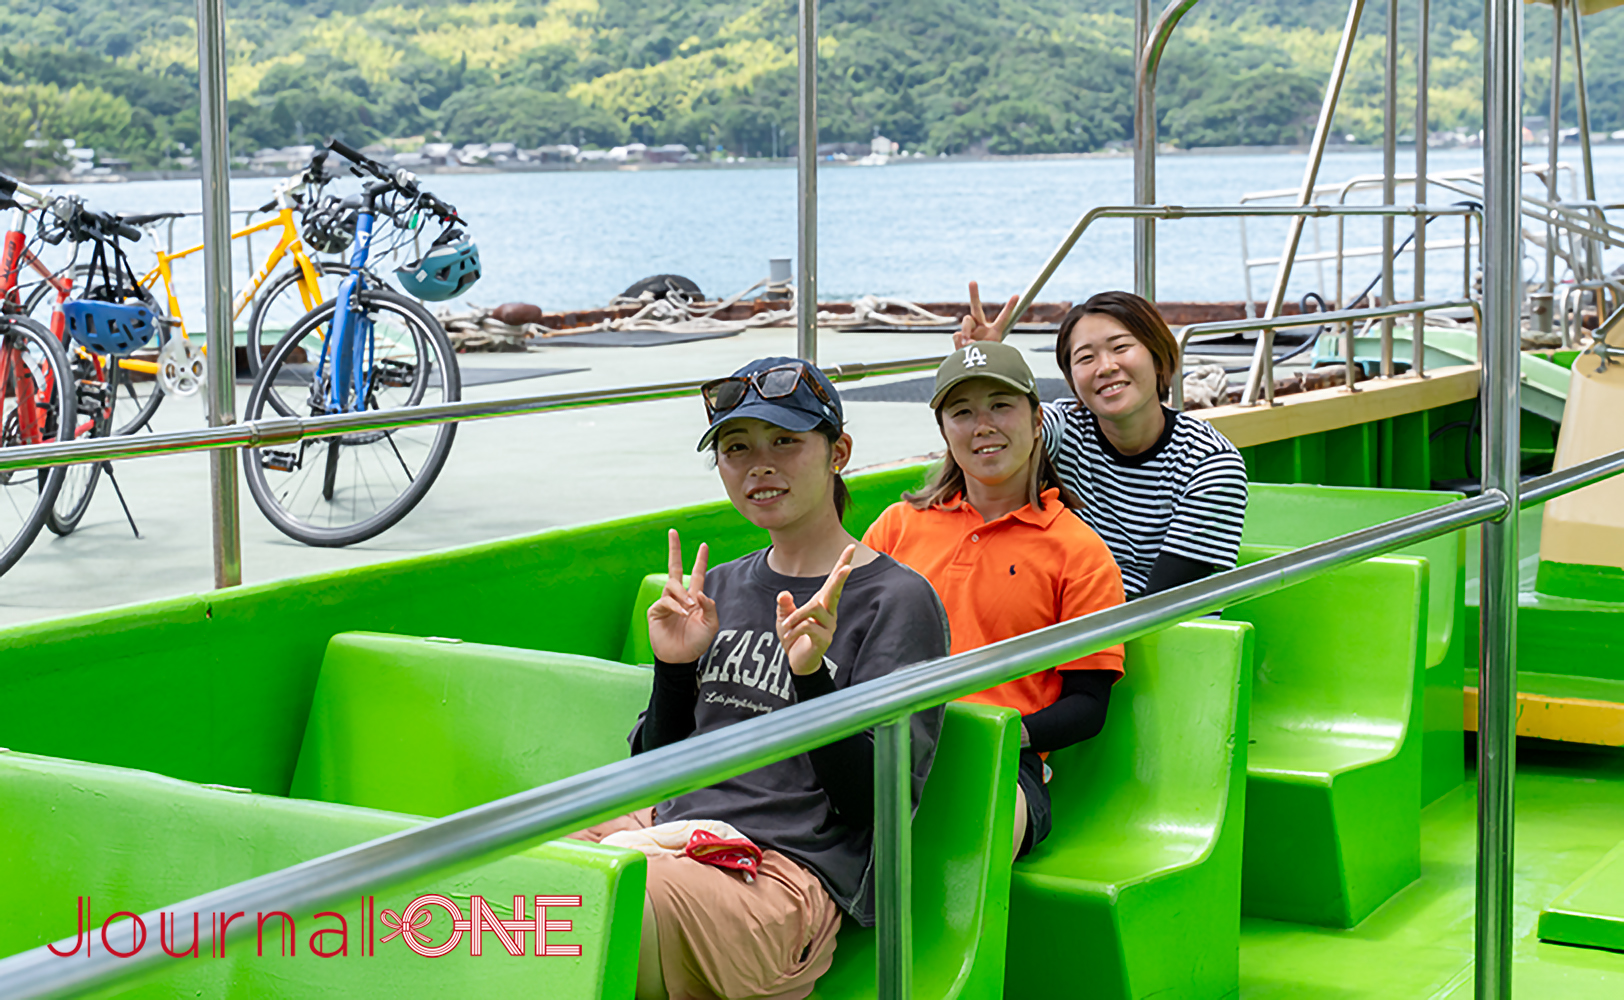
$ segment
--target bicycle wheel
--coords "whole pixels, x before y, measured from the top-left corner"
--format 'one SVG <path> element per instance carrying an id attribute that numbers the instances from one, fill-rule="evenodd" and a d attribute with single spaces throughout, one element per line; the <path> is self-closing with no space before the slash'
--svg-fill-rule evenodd
<path id="1" fill-rule="evenodd" d="M 73 411 L 72 380 L 60 342 L 39 324 L 18 315 L 0 319 L 0 454 L 13 447 L 73 440 L 73 421 L 60 419 Z M 36 538 L 63 484 L 63 467 L 0 470 L 0 574 L 10 569 Z"/>
<path id="2" fill-rule="evenodd" d="M 158 350 L 176 333 L 149 288 L 141 288 L 142 301 L 153 311 L 158 332 L 154 342 L 127 358 L 114 359 L 90 351 L 63 334 L 64 349 L 70 359 L 82 357 L 94 358 L 96 371 L 104 376 L 116 361 L 120 371 L 110 424 L 111 433 L 123 435 L 145 428 L 165 396 L 156 378 L 155 365 Z M 24 304 L 24 313 L 45 326 L 50 326 L 52 312 L 56 307 L 54 291 L 48 284 L 39 283 Z M 77 265 L 72 273 L 75 289 L 86 287 L 89 265 Z M 102 376 L 100 381 L 105 388 L 107 380 Z"/>
<path id="3" fill-rule="evenodd" d="M 301 294 L 305 281 L 304 273 L 296 264 L 292 268 L 279 273 L 254 297 L 248 323 L 247 344 L 247 361 L 251 374 L 257 375 L 265 358 L 284 335 L 309 311 Z M 340 283 L 349 271 L 348 265 L 335 261 L 313 261 L 317 276 L 318 287 L 311 296 L 318 304 L 333 298 Z"/>
<path id="4" fill-rule="evenodd" d="M 266 517 L 284 534 L 312 546 L 340 547 L 374 537 L 403 518 L 427 492 L 446 460 L 456 430 L 452 423 L 354 433 L 298 442 L 284 449 L 249 449 L 243 463 L 250 493 Z M 460 378 L 450 342 L 437 322 L 415 301 L 381 288 L 359 292 L 354 336 L 363 337 L 363 406 L 349 405 L 348 410 L 392 410 L 459 400 Z M 318 416 L 328 413 L 333 364 L 331 356 L 325 356 L 336 303 L 329 300 L 295 325 L 266 358 L 250 392 L 244 413 L 247 420 L 278 416 Z"/>
<path id="5" fill-rule="evenodd" d="M 66 359 L 71 371 L 76 410 L 74 439 L 107 437 L 111 429 L 112 413 L 109 399 L 116 394 L 116 387 L 108 386 L 99 369 L 100 358 L 86 351 L 78 351 Z M 77 527 L 87 510 L 102 472 L 104 462 L 65 466 L 62 486 L 47 516 L 46 526 L 57 536 L 66 536 Z M 116 379 L 120 373 L 114 367 L 111 372 Z"/>

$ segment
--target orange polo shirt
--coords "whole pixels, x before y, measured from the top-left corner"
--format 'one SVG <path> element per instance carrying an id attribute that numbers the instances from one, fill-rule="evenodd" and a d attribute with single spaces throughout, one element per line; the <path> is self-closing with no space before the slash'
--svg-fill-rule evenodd
<path id="1" fill-rule="evenodd" d="M 1042 493 L 1043 511 L 1028 505 L 987 523 L 962 495 L 949 505 L 920 510 L 903 501 L 890 506 L 865 533 L 862 542 L 916 570 L 931 583 L 944 604 L 951 630 L 951 652 L 960 653 L 1124 603 L 1122 576 L 1106 544 L 1091 528 L 1059 502 L 1057 489 Z M 1053 704 L 1061 694 L 1061 670 L 1100 669 L 1122 673 L 1123 647 L 1119 645 L 962 699 L 968 701 L 1012 707 L 1025 716 Z"/>

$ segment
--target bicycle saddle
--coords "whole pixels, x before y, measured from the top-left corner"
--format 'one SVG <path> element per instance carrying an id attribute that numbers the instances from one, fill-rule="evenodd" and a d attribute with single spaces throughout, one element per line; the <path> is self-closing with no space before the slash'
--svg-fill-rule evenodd
<path id="1" fill-rule="evenodd" d="M 139 227 L 149 225 L 153 223 L 169 219 L 184 217 L 185 213 L 177 211 L 161 212 L 133 215 L 125 215 L 119 217 L 121 221 L 129 225 Z"/>

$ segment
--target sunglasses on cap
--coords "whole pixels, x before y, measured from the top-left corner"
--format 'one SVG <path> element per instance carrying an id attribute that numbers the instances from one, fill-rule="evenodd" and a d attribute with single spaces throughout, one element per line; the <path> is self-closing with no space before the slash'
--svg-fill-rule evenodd
<path id="1" fill-rule="evenodd" d="M 714 420 L 716 414 L 735 408 L 743 402 L 749 389 L 753 387 L 762 399 L 776 399 L 791 396 L 803 380 L 819 400 L 830 406 L 834 405 L 828 394 L 802 363 L 791 363 L 744 375 L 735 375 L 714 380 L 703 385 L 700 392 L 706 408 L 708 419 Z"/>

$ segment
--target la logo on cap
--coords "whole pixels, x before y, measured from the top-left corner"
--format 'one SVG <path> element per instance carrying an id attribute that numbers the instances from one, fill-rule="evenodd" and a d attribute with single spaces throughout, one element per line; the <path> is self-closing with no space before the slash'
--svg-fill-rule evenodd
<path id="1" fill-rule="evenodd" d="M 985 354 L 980 348 L 972 345 L 966 349 L 963 360 L 964 368 L 969 369 L 978 366 L 985 366 L 988 362 Z"/>

